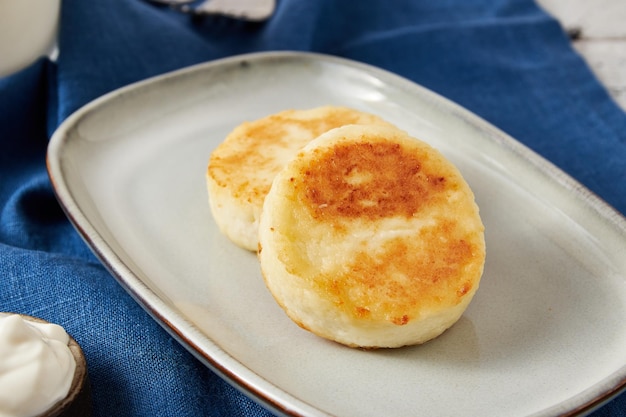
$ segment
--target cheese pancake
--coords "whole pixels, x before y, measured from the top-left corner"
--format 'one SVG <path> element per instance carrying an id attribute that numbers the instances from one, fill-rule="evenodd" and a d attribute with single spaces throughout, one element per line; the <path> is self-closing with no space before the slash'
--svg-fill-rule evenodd
<path id="1" fill-rule="evenodd" d="M 258 223 L 264 199 L 269 190 L 274 177 L 296 154 L 306 144 L 328 130 L 348 124 L 389 124 L 377 116 L 344 107 L 325 106 L 307 110 L 288 110 L 251 122 L 246 122 L 235 128 L 211 154 L 206 174 L 206 178 L 210 205 L 213 216 L 222 233 L 239 246 L 255 252 L 258 244 Z"/>
<path id="2" fill-rule="evenodd" d="M 264 280 L 271 293 L 290 318 L 300 326 L 322 337 L 353 347 L 376 348 L 419 344 L 436 337 L 457 321 L 469 304 L 479 285 L 485 259 L 484 229 L 472 191 L 456 167 L 434 148 L 393 127 L 350 125 L 329 131 L 310 143 L 276 176 L 265 202 L 259 228 L 259 257 Z"/>

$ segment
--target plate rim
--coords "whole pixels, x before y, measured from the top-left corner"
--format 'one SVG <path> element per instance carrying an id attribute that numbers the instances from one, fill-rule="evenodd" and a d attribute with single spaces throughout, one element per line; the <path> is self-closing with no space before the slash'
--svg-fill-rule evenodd
<path id="1" fill-rule="evenodd" d="M 206 366 L 235 388 L 274 413 L 295 417 L 315 415 L 328 416 L 326 412 L 286 392 L 250 369 L 224 351 L 192 322 L 167 304 L 141 280 L 97 231 L 74 198 L 63 175 L 62 153 L 65 145 L 71 137 L 71 133 L 81 120 L 104 104 L 130 93 L 173 79 L 234 63 L 283 59 L 324 62 L 352 68 L 413 90 L 423 99 L 454 117 L 459 118 L 488 136 L 489 140 L 504 148 L 575 196 L 578 201 L 594 211 L 597 216 L 614 226 L 622 236 L 626 236 L 626 217 L 592 191 L 541 155 L 484 119 L 453 101 L 407 78 L 373 65 L 350 59 L 321 53 L 300 51 L 266 51 L 235 55 L 193 65 L 144 79 L 113 90 L 87 103 L 72 113 L 57 127 L 48 144 L 45 163 L 55 196 L 70 222 L 91 250 L 126 292 L 171 336 Z M 607 378 L 587 388 L 601 389 L 589 399 L 575 401 L 585 393 L 579 392 L 567 399 L 541 411 L 540 415 L 574 416 L 587 414 L 605 404 L 626 390 L 626 363 Z M 213 351 L 209 352 L 199 346 L 198 337 L 211 345 Z M 234 369 L 217 356 L 223 355 L 236 365 Z M 184 324 L 187 330 L 183 331 L 178 323 Z M 260 381 L 268 386 L 259 386 Z"/>

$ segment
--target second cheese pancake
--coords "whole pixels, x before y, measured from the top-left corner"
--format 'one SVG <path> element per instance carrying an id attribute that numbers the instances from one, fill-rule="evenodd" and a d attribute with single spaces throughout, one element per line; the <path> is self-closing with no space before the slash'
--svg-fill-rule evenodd
<path id="1" fill-rule="evenodd" d="M 484 230 L 472 192 L 458 170 L 436 150 L 393 127 L 352 125 L 332 130 L 307 145 L 285 169 L 278 174 L 266 199 L 260 226 L 259 259 L 266 284 L 279 304 L 298 325 L 320 336 L 351 346 L 368 347 L 394 347 L 422 343 L 437 336 L 457 321 L 470 302 L 479 285 L 485 258 Z"/>
<path id="2" fill-rule="evenodd" d="M 251 122 L 246 122 L 235 128 L 211 154 L 206 175 L 210 206 L 215 220 L 222 232 L 238 245 L 252 251 L 256 251 L 258 243 L 258 222 L 265 197 L 276 174 L 308 143 L 320 135 L 334 128 L 349 124 L 374 124 L 389 125 L 385 121 L 374 115 L 343 107 L 326 106 L 307 110 L 288 110 Z"/>

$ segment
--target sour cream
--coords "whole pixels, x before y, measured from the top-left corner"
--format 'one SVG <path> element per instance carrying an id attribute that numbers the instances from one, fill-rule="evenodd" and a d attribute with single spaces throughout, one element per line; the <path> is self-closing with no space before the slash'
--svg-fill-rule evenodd
<path id="1" fill-rule="evenodd" d="M 67 396 L 73 379 L 76 363 L 68 346 L 69 336 L 61 326 L 49 323 L 42 323 L 26 320 L 15 314 L 0 314 L 0 417 L 30 417 L 42 413 Z"/>

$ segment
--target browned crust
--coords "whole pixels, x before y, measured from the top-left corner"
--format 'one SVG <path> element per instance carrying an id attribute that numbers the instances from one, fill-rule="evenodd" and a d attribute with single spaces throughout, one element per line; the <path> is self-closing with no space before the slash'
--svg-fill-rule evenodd
<path id="1" fill-rule="evenodd" d="M 288 188 L 287 192 L 310 217 L 311 221 L 328 225 L 337 240 L 349 232 L 351 222 L 356 221 L 368 224 L 387 218 L 402 218 L 408 221 L 418 218 L 429 218 L 432 222 L 415 228 L 414 233 L 388 238 L 374 251 L 363 242 L 363 249 L 350 254 L 342 268 L 325 275 L 313 267 L 296 263 L 286 266 L 289 273 L 306 278 L 323 298 L 330 299 L 339 310 L 357 320 L 386 321 L 401 326 L 430 312 L 458 305 L 464 297 L 473 295 L 481 276 L 485 257 L 483 230 L 471 190 L 455 167 L 438 152 L 424 143 L 405 138 L 394 130 L 396 137 L 378 136 L 352 137 L 300 154 L 294 170 L 286 181 Z M 476 227 L 467 231 L 467 215 Z M 461 196 L 460 200 L 451 203 L 450 195 Z"/>
<path id="2" fill-rule="evenodd" d="M 207 176 L 220 186 L 229 189 L 234 198 L 251 203 L 262 201 L 268 192 L 271 185 L 271 179 L 283 168 L 283 164 L 277 162 L 275 149 L 279 150 L 292 149 L 294 154 L 311 140 L 334 128 L 349 124 L 360 123 L 371 123 L 386 124 L 383 120 L 374 115 L 343 107 L 327 106 L 309 110 L 287 110 L 250 122 L 244 122 L 232 131 L 211 155 L 207 169 Z M 252 174 L 263 171 L 270 175 L 260 180 L 253 175 L 241 175 L 247 168 Z"/>
<path id="3" fill-rule="evenodd" d="M 398 143 L 383 141 L 378 138 L 368 138 L 369 142 L 340 144 L 330 149 L 316 150 L 317 157 L 311 161 L 293 181 L 294 188 L 303 187 L 302 203 L 310 208 L 315 218 L 360 218 L 365 217 L 372 221 L 378 218 L 400 216 L 411 218 L 418 214 L 423 206 L 441 204 L 446 191 L 457 187 L 456 177 L 448 177 L 444 171 L 433 168 L 429 163 L 430 155 L 424 150 L 409 152 Z"/>

